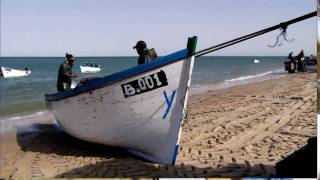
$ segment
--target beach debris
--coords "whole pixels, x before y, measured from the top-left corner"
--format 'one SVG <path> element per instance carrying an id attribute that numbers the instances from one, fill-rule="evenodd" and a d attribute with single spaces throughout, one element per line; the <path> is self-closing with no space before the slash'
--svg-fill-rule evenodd
<path id="1" fill-rule="evenodd" d="M 297 100 L 304 100 L 304 98 L 302 97 L 293 96 L 291 97 L 290 98 L 290 99 Z"/>

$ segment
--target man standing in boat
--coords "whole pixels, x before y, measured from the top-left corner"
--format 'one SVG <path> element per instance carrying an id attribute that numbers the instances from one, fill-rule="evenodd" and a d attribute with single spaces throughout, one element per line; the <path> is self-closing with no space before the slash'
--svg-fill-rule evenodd
<path id="1" fill-rule="evenodd" d="M 155 48 L 148 49 L 146 43 L 143 41 L 138 41 L 134 47 L 133 48 L 134 50 L 135 48 L 139 56 L 138 60 L 138 64 L 143 64 L 147 62 L 149 62 L 157 58 L 157 54 L 154 49 Z"/>
<path id="2" fill-rule="evenodd" d="M 72 67 L 75 60 L 75 57 L 71 54 L 66 53 L 65 61 L 64 63 L 60 65 L 58 75 L 57 85 L 57 89 L 59 92 L 63 92 L 68 89 L 72 88 L 71 87 L 72 78 L 78 77 L 77 76 L 77 75 L 72 73 Z"/>

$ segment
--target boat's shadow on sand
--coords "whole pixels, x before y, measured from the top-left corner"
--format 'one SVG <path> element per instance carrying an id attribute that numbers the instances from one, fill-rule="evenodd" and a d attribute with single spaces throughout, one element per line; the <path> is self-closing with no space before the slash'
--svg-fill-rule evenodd
<path id="1" fill-rule="evenodd" d="M 57 174 L 54 176 L 60 178 L 65 177 L 69 178 L 84 177 L 169 177 L 232 177 L 257 176 L 270 177 L 274 176 L 274 170 L 273 173 L 274 167 L 262 164 L 254 165 L 231 163 L 225 166 L 218 166 L 209 165 L 216 162 L 210 162 L 207 164 L 202 164 L 195 166 L 179 163 L 173 166 L 167 165 L 159 165 L 146 162 L 133 156 L 123 149 L 119 148 L 111 147 L 85 142 L 72 137 L 63 132 L 59 127 L 49 124 L 33 124 L 32 126 L 34 131 L 20 131 L 26 127 L 18 127 L 17 141 L 23 152 L 33 152 L 41 155 L 45 154 L 59 159 L 63 159 L 66 165 L 67 170 Z M 51 161 L 49 157 L 47 161 Z M 55 167 L 54 163 L 52 167 Z"/>

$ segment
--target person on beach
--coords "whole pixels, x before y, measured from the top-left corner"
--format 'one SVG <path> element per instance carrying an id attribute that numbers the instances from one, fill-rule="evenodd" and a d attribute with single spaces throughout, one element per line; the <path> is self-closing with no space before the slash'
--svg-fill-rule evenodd
<path id="1" fill-rule="evenodd" d="M 288 58 L 291 62 L 292 61 L 294 60 L 293 55 L 292 57 L 293 52 L 290 52 L 288 56 Z"/>
<path id="2" fill-rule="evenodd" d="M 302 49 L 300 52 L 296 57 L 298 62 L 297 63 L 297 70 L 301 72 L 305 71 L 305 65 L 303 61 L 304 55 L 304 53 Z"/>
<path id="3" fill-rule="evenodd" d="M 145 42 L 141 40 L 140 42 L 139 40 L 133 48 L 134 50 L 135 48 L 139 56 L 138 60 L 138 64 L 143 64 L 147 62 L 149 62 L 157 58 L 157 54 L 154 49 L 155 48 L 148 49 L 146 44 Z"/>
<path id="4" fill-rule="evenodd" d="M 66 53 L 65 60 L 65 62 L 64 63 L 60 65 L 58 73 L 57 88 L 57 89 L 59 92 L 63 92 L 66 90 L 71 88 L 72 77 L 73 78 L 77 77 L 77 75 L 72 72 L 72 68 L 73 64 L 76 59 L 72 54 L 70 54 Z"/>
<path id="5" fill-rule="evenodd" d="M 300 59 L 301 61 L 304 56 L 304 51 L 302 49 L 299 54 L 296 56 L 298 59 L 299 60 Z"/>
<path id="6" fill-rule="evenodd" d="M 289 60 L 284 62 L 286 72 L 287 70 L 288 72 L 289 73 L 294 73 L 296 69 L 296 61 L 294 59 L 293 54 L 292 56 L 293 52 L 290 52 L 288 56 L 288 58 Z"/>

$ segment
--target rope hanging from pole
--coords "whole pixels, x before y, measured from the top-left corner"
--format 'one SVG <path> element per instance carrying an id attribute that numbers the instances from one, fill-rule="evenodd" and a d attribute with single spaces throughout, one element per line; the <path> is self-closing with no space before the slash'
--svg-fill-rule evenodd
<path id="1" fill-rule="evenodd" d="M 310 13 L 291 20 L 281 23 L 278 25 L 273 26 L 244 36 L 216 45 L 199 51 L 194 53 L 195 57 L 199 57 L 212 52 L 241 42 L 261 35 L 275 30 L 280 28 L 282 31 L 278 37 L 277 36 L 277 41 L 274 46 L 276 46 L 278 43 L 278 38 L 282 35 L 286 41 L 294 41 L 292 40 L 288 40 L 286 37 L 286 30 L 289 24 L 290 25 L 299 22 L 317 15 L 317 12 L 315 11 Z"/>
<path id="2" fill-rule="evenodd" d="M 277 36 L 276 41 L 274 44 L 275 45 L 269 45 L 267 46 L 272 48 L 277 46 L 281 46 L 282 44 L 283 43 L 278 40 L 280 39 L 278 38 L 283 37 L 284 40 L 288 42 L 293 42 L 294 40 L 294 38 L 289 40 L 288 38 L 287 40 L 287 35 L 286 31 L 287 27 L 284 27 L 284 29 L 281 28 L 281 33 Z"/>

